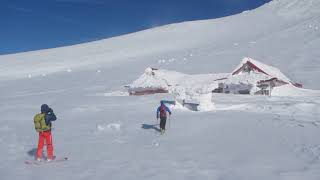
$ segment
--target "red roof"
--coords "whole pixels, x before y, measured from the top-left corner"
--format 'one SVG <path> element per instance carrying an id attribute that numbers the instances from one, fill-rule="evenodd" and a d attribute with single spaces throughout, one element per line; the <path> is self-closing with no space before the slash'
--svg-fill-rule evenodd
<path id="1" fill-rule="evenodd" d="M 233 75 L 238 74 L 240 71 L 241 73 L 241 71 L 245 65 L 247 65 L 253 69 L 257 70 L 259 72 L 263 73 L 267 75 L 270 75 L 268 74 L 264 71 L 251 62 L 249 61 L 248 61 L 244 64 L 242 65 L 244 66 L 242 66 L 231 75 Z"/>
<path id="2" fill-rule="evenodd" d="M 294 86 L 302 88 L 302 84 L 296 83 L 293 82 L 289 79 L 276 68 L 273 67 L 254 60 L 250 58 L 244 58 L 242 61 L 242 65 L 239 65 L 236 70 L 233 71 L 232 75 L 234 75 L 239 74 L 242 70 L 243 72 L 244 67 L 247 66 L 256 71 L 267 75 L 272 77 L 273 78 L 277 78 L 279 82 L 280 81 L 293 84 Z M 271 78 L 270 80 L 272 80 Z"/>

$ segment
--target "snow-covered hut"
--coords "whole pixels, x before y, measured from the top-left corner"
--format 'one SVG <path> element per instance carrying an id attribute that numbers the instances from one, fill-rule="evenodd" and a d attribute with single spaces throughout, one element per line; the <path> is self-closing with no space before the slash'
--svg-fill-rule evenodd
<path id="1" fill-rule="evenodd" d="M 140 77 L 131 84 L 124 86 L 127 88 L 129 95 L 143 95 L 159 93 L 168 93 L 168 89 L 170 85 L 163 79 L 159 78 L 156 74 L 155 71 L 159 70 L 157 69 L 148 67 L 145 71 Z"/>
<path id="2" fill-rule="evenodd" d="M 157 69 L 148 67 L 142 75 L 136 80 L 129 85 L 125 86 L 127 89 L 130 95 L 139 95 L 161 93 L 168 93 L 168 92 L 172 93 L 176 92 L 181 89 L 189 94 L 195 93 L 195 91 L 203 93 L 209 93 L 212 89 L 208 87 L 211 83 L 221 79 L 225 79 L 228 75 L 227 73 L 221 74 L 202 74 L 192 75 L 184 74 L 179 72 L 166 70 L 162 69 Z"/>
<path id="3" fill-rule="evenodd" d="M 271 78 L 269 79 L 265 79 L 265 81 L 273 81 L 278 85 L 291 84 L 298 87 L 301 87 L 302 85 L 298 83 L 294 83 L 282 73 L 279 69 L 252 59 L 247 57 L 248 58 L 244 58 L 240 64 L 241 65 L 238 65 L 232 73 L 233 77 L 235 75 L 239 75 L 243 73 L 249 73 L 253 71 L 257 73 L 261 73 L 266 75 Z M 274 81 L 276 80 L 277 82 Z"/>
<path id="4" fill-rule="evenodd" d="M 228 79 L 220 82 L 219 89 L 216 89 L 215 91 L 227 93 L 244 94 L 244 92 L 252 94 L 258 94 L 269 95 L 271 91 L 274 87 L 281 86 L 287 84 L 291 84 L 297 87 L 302 87 L 302 84 L 294 83 L 287 77 L 278 69 L 269 65 L 267 65 L 258 61 L 254 60 L 250 58 L 244 58 L 241 62 L 232 72 Z"/>

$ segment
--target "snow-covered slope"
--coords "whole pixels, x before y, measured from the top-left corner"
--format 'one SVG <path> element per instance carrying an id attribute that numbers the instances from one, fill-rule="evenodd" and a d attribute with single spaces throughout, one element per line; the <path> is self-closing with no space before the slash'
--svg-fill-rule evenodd
<path id="1" fill-rule="evenodd" d="M 222 94 L 213 96 L 215 111 L 197 113 L 175 108 L 166 133 L 163 137 L 158 134 L 155 117 L 155 111 L 161 99 L 173 99 L 170 95 L 158 95 L 134 97 L 124 96 L 119 90 L 122 86 L 130 83 L 137 78 L 146 67 L 156 67 L 189 74 L 203 74 L 231 72 L 242 57 L 251 57 L 278 68 L 294 82 L 300 82 L 307 88 L 320 90 L 320 84 L 317 78 L 320 73 L 319 59 L 320 55 L 320 0 L 275 0 L 259 8 L 233 16 L 217 19 L 174 24 L 109 39 L 67 47 L 0 56 L 0 157 L 2 162 L 0 166 L 1 179 L 78 179 L 201 179 L 250 180 L 263 179 L 274 180 L 299 179 L 318 180 L 320 176 L 319 170 L 320 144 L 319 136 L 320 114 L 320 96 L 274 97 L 227 95 Z M 42 164 L 44 166 L 27 166 L 22 162 L 33 159 L 37 138 L 33 125 L 33 115 L 39 111 L 42 103 L 48 103 L 57 114 L 58 120 L 54 123 L 53 138 L 56 156 L 68 156 L 70 160 L 63 163 Z M 276 91 L 280 94 L 287 90 L 283 88 Z"/>
<path id="2" fill-rule="evenodd" d="M 180 72 L 195 73 L 230 72 L 229 67 L 233 67 L 238 64 L 238 60 L 245 56 L 253 57 L 280 69 L 294 81 L 302 82 L 307 88 L 320 89 L 319 85 L 313 83 L 319 68 L 319 54 L 317 50 L 320 44 L 319 15 L 319 2 L 315 0 L 292 1 L 288 0 L 275 0 L 258 9 L 233 16 L 219 19 L 189 22 L 169 25 L 123 36 L 95 42 L 67 47 L 4 56 L 0 56 L 1 66 L 1 79 L 25 77 L 64 71 L 71 69 L 79 69 L 96 68 L 102 66 L 110 66 L 126 62 L 146 62 L 154 66 L 169 67 Z"/>

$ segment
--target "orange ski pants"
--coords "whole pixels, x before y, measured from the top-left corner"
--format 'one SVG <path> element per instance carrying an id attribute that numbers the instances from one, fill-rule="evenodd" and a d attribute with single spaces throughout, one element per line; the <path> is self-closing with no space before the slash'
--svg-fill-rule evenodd
<path id="1" fill-rule="evenodd" d="M 49 159 L 53 159 L 53 151 L 52 136 L 51 131 L 46 131 L 44 132 L 39 132 L 39 138 L 37 152 L 36 151 L 37 158 L 42 158 L 42 155 L 44 143 L 46 143 L 47 149 L 47 158 Z"/>

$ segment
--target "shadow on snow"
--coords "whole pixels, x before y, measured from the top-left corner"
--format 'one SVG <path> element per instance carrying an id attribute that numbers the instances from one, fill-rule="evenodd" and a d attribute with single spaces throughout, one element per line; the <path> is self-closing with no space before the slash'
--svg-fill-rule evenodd
<path id="1" fill-rule="evenodd" d="M 26 153 L 30 156 L 31 157 L 32 157 L 36 158 L 36 154 L 37 148 L 34 148 L 30 150 Z M 45 155 L 46 154 L 42 153 L 43 157 L 45 157 Z"/>
<path id="2" fill-rule="evenodd" d="M 148 130 L 149 129 L 153 129 L 159 132 L 160 132 L 160 129 L 158 128 L 159 124 L 152 124 L 154 125 L 146 124 L 142 124 L 141 128 L 144 129 Z"/>

